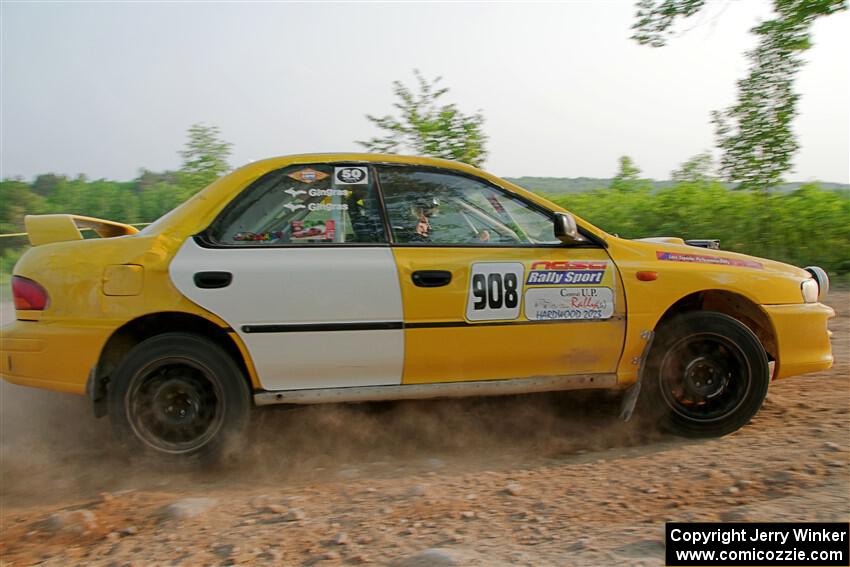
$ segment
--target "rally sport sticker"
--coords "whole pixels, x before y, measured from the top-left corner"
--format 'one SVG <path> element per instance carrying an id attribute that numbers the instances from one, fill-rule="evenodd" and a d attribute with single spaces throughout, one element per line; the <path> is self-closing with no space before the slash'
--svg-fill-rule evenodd
<path id="1" fill-rule="evenodd" d="M 528 320 L 598 320 L 612 318 L 614 310 L 614 298 L 612 289 L 607 287 L 543 287 L 527 289 L 525 293 L 525 314 Z"/>
<path id="2" fill-rule="evenodd" d="M 527 279 L 525 283 L 529 286 L 552 285 L 601 285 L 608 266 L 608 261 L 536 261 L 531 264 Z"/>

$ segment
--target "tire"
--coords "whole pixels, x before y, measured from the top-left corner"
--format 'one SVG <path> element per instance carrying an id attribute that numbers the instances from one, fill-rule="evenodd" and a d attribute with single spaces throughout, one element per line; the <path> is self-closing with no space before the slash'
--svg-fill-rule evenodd
<path id="1" fill-rule="evenodd" d="M 690 438 L 718 437 L 734 432 L 749 422 L 760 408 L 766 395 L 770 379 L 768 360 L 764 348 L 752 331 L 734 318 L 717 312 L 690 312 L 666 321 L 658 331 L 647 362 L 641 390 L 643 394 L 641 409 L 648 412 L 664 431 Z"/>
<path id="2" fill-rule="evenodd" d="M 108 403 L 110 419 L 116 437 L 132 451 L 138 450 L 173 457 L 218 457 L 229 444 L 242 433 L 247 424 L 251 407 L 249 387 L 243 374 L 230 356 L 215 343 L 201 336 L 187 333 L 165 333 L 148 339 L 135 346 L 121 362 L 112 375 L 108 390 Z"/>

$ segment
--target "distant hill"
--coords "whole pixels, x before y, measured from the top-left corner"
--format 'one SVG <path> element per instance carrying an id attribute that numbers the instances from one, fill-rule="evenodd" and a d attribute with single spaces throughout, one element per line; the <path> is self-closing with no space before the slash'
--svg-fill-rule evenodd
<path id="1" fill-rule="evenodd" d="M 608 187 L 613 179 L 607 178 L 594 178 L 588 177 L 566 178 L 524 176 L 519 178 L 505 177 L 505 179 L 528 190 L 553 195 L 584 192 L 589 190 Z M 850 185 L 841 183 L 823 182 L 815 182 L 823 189 L 837 191 L 850 191 Z M 802 182 L 793 182 L 780 185 L 778 190 L 782 192 L 794 191 L 806 183 Z M 668 180 L 657 181 L 650 180 L 653 188 L 660 189 L 672 186 L 675 182 Z M 730 189 L 732 184 L 726 184 Z"/>

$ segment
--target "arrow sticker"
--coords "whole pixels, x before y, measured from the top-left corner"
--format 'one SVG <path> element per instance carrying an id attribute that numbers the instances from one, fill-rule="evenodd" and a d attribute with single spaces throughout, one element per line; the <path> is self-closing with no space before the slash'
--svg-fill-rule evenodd
<path id="1" fill-rule="evenodd" d="M 300 209 L 306 208 L 305 205 L 301 204 L 296 204 L 288 203 L 283 206 L 293 211 Z"/>
<path id="2" fill-rule="evenodd" d="M 293 197 L 297 197 L 302 194 L 306 194 L 308 192 L 304 190 L 297 190 L 293 188 L 288 189 L 283 192 L 285 192 L 289 194 Z"/>

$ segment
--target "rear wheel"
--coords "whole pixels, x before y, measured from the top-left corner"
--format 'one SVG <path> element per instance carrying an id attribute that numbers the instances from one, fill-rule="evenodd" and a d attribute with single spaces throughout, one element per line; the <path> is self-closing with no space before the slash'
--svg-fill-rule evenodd
<path id="1" fill-rule="evenodd" d="M 770 379 L 767 355 L 757 337 L 742 323 L 724 314 L 711 312 L 692 312 L 672 318 L 660 328 L 648 359 L 642 389 L 645 393 L 643 407 L 653 413 L 662 428 L 673 433 L 689 437 L 712 437 L 725 435 L 738 429 L 750 421 L 760 408 L 766 395 Z"/>
<path id="2" fill-rule="evenodd" d="M 120 439 L 130 445 L 168 455 L 218 455 L 227 443 L 241 433 L 247 423 L 250 409 L 250 391 L 242 373 L 231 357 L 212 341 L 198 335 L 183 333 L 167 333 L 147 339 L 132 349 L 114 372 L 109 386 L 109 413 L 113 427 Z"/>

